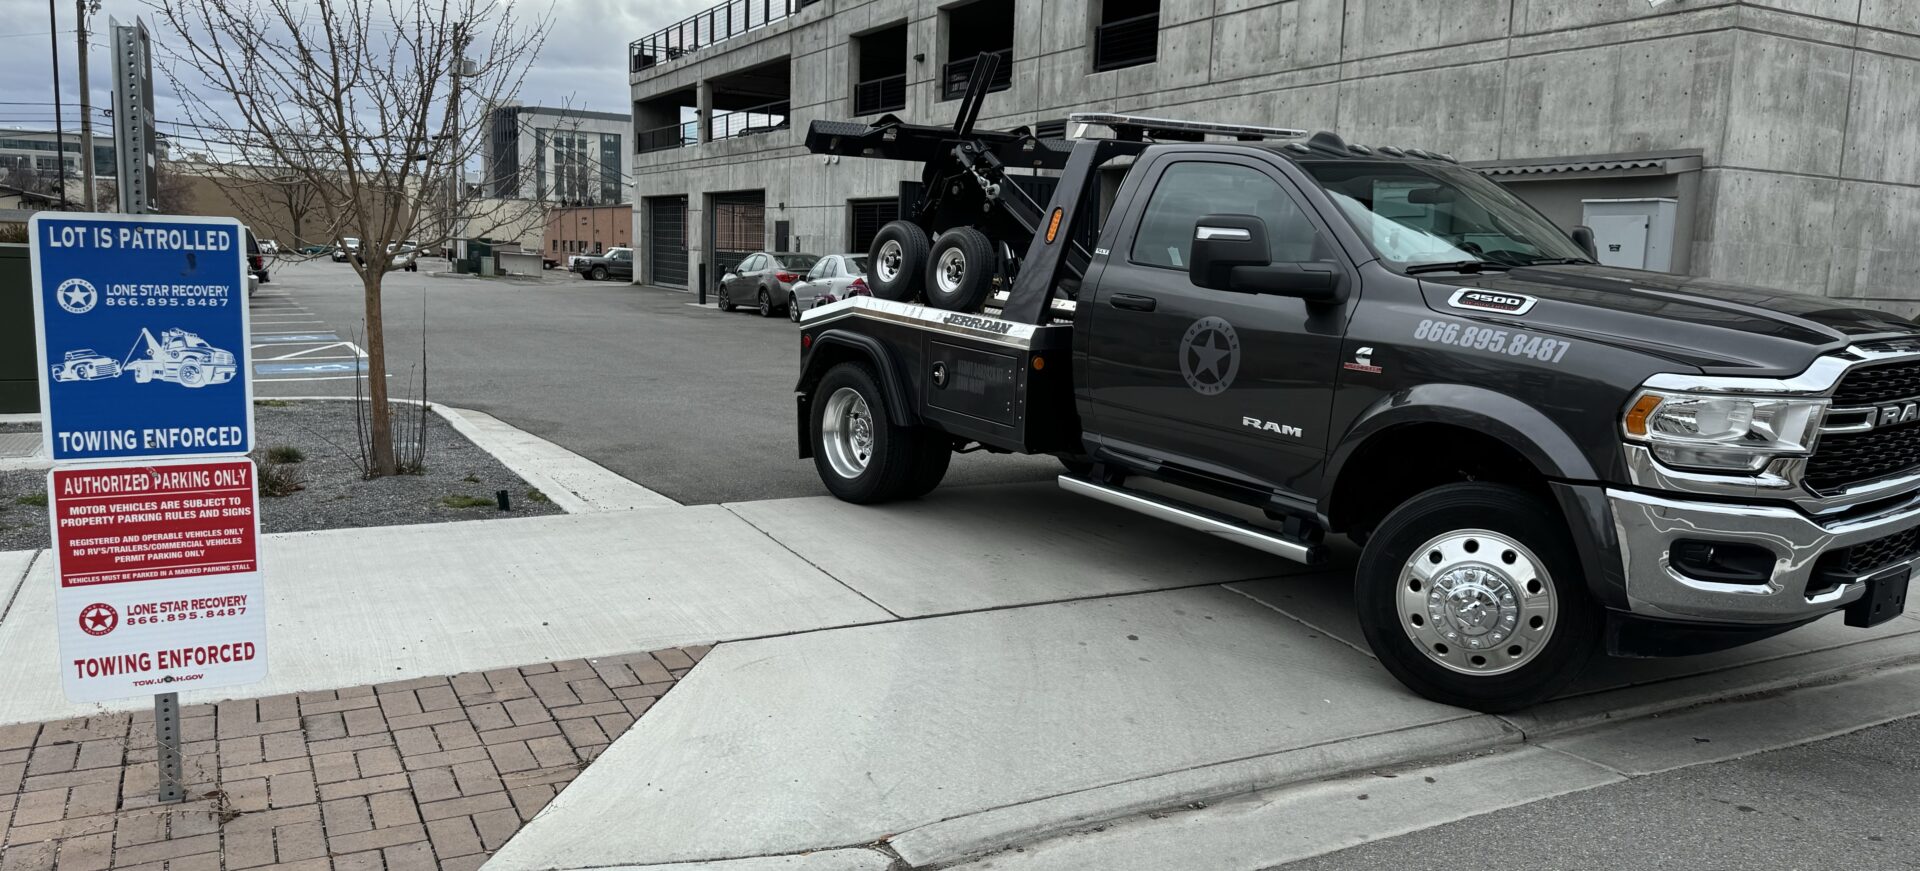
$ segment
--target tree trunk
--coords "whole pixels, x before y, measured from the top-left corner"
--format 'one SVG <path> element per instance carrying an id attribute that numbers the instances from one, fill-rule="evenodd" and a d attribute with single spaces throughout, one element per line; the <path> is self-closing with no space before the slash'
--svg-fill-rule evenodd
<path id="1" fill-rule="evenodd" d="M 397 472 L 386 376 L 383 318 L 381 300 L 381 273 L 374 271 L 370 262 L 363 277 L 368 365 L 366 376 L 369 387 L 370 416 L 371 470 L 377 477 L 392 476 Z"/>

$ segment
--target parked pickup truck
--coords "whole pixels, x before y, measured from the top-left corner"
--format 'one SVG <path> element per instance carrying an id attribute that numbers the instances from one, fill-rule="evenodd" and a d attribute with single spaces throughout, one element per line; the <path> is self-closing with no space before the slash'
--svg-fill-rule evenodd
<path id="1" fill-rule="evenodd" d="M 607 280 L 611 278 L 631 280 L 633 274 L 632 248 L 616 247 L 607 250 L 604 254 L 577 257 L 568 268 L 590 280 Z"/>
<path id="2" fill-rule="evenodd" d="M 874 293 L 805 312 L 799 325 L 798 446 L 836 497 L 861 504 L 916 497 L 937 486 L 955 449 L 1058 455 L 1065 489 L 1308 564 L 1325 560 L 1330 533 L 1362 545 L 1353 582 L 1357 614 L 1379 662 L 1416 693 L 1488 712 L 1528 706 L 1566 687 L 1597 648 L 1624 657 L 1702 653 L 1758 640 L 1841 611 L 1848 626 L 1871 627 L 1900 614 L 1920 544 L 1920 326 L 1825 299 L 1594 264 L 1590 231 L 1563 232 L 1516 197 L 1441 153 L 1350 144 L 1333 134 L 1113 116 L 1074 116 L 1072 123 L 1109 127 L 1114 138 L 1055 140 L 971 129 L 972 92 L 955 127 L 814 122 L 806 143 L 816 152 L 925 161 L 926 195 L 878 236 L 870 255 Z M 1004 177 L 1007 166 L 1060 171 L 1051 202 L 1041 206 Z M 1115 157 L 1126 175 L 1103 209 L 1085 203 Z M 1102 228 L 1089 246 L 1074 240 L 1086 221 Z"/>

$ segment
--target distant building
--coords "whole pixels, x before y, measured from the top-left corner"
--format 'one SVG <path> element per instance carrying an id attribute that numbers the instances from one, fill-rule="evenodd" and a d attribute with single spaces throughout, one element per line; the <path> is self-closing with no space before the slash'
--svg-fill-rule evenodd
<path id="1" fill-rule="evenodd" d="M 65 131 L 64 136 L 64 152 L 60 147 L 59 138 L 54 131 L 0 128 L 0 179 L 15 169 L 28 170 L 50 178 L 59 174 L 63 157 L 67 174 L 76 178 L 82 175 L 81 155 L 83 150 L 81 137 L 78 131 Z M 117 171 L 114 152 L 114 142 L 111 135 L 96 135 L 93 139 L 92 156 L 96 177 L 114 177 Z"/>
<path id="2" fill-rule="evenodd" d="M 630 115 L 511 105 L 490 108 L 484 126 L 483 154 L 489 195 L 494 197 L 549 200 L 565 205 L 608 205 L 627 202 L 633 150 L 626 145 L 632 126 Z"/>
<path id="3" fill-rule="evenodd" d="M 559 260 L 570 254 L 599 254 L 610 248 L 631 246 L 632 212 L 630 204 L 619 205 L 557 208 L 548 213 L 543 251 L 550 259 Z"/>

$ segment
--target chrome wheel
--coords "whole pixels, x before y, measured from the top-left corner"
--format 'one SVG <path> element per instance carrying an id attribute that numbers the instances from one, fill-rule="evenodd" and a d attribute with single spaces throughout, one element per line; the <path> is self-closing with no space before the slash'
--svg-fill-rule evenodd
<path id="1" fill-rule="evenodd" d="M 837 475 L 849 479 L 857 478 L 865 472 L 874 450 L 874 424 L 867 403 L 859 392 L 849 387 L 842 387 L 829 397 L 822 411 L 822 441 L 825 454 L 830 466 Z"/>
<path id="2" fill-rule="evenodd" d="M 1545 648 L 1554 631 L 1559 605 L 1554 582 L 1542 561 L 1524 545 L 1506 535 L 1482 529 L 1466 529 L 1441 534 L 1416 549 L 1401 571 L 1396 601 L 1401 627 L 1430 660 L 1452 671 L 1476 676 L 1497 675 L 1523 667 Z"/>
<path id="3" fill-rule="evenodd" d="M 944 293 L 955 293 L 960 289 L 967 270 L 966 255 L 958 247 L 947 249 L 942 255 L 937 264 L 934 275 L 937 286 Z"/>
<path id="4" fill-rule="evenodd" d="M 901 275 L 904 259 L 904 249 L 898 240 L 888 240 L 881 247 L 878 258 L 874 264 L 874 271 L 879 280 L 889 285 Z"/>

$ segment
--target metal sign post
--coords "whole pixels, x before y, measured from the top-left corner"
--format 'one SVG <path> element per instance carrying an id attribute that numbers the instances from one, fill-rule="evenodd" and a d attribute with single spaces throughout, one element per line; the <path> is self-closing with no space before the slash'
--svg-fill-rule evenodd
<path id="1" fill-rule="evenodd" d="M 122 25 L 110 18 L 113 47 L 114 93 L 114 132 L 118 180 L 117 194 L 120 211 L 125 214 L 144 215 L 154 211 L 154 176 L 157 170 L 150 40 L 144 22 L 137 20 L 133 25 Z"/>
<path id="2" fill-rule="evenodd" d="M 181 755 L 178 694 L 173 692 L 154 695 L 154 712 L 158 770 L 158 800 L 163 803 L 185 801 L 185 788 Z"/>
<path id="3" fill-rule="evenodd" d="M 167 803 L 186 799 L 177 690 L 216 688 L 256 682 L 267 675 L 265 597 L 260 565 L 257 469 L 247 454 L 254 440 L 243 227 L 234 219 L 141 215 L 39 213 L 29 220 L 44 443 L 55 467 L 48 474 L 48 509 L 53 541 L 58 664 L 66 696 L 78 703 L 154 695 L 158 797 Z"/>

